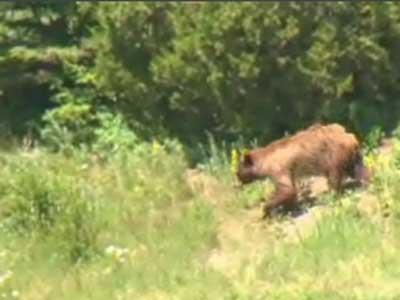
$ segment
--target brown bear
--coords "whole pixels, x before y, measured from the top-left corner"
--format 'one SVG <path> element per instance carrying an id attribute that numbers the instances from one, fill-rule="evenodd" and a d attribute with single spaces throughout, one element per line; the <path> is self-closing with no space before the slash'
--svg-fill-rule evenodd
<path id="1" fill-rule="evenodd" d="M 370 177 L 370 173 L 363 163 L 360 144 L 355 135 L 346 132 L 345 128 L 338 124 L 332 124 L 326 125 L 316 124 L 291 136 L 276 141 L 262 148 L 254 149 L 243 155 L 238 167 L 237 178 L 241 184 L 246 184 L 256 180 L 263 179 L 267 177 L 271 178 L 275 186 L 275 191 L 270 200 L 264 207 L 264 218 L 270 215 L 272 209 L 282 206 L 289 209 L 295 206 L 297 198 L 296 179 L 307 176 L 320 175 L 327 177 L 330 189 L 340 193 L 343 187 L 343 181 L 347 176 L 355 179 L 359 184 L 364 185 L 368 183 Z"/>

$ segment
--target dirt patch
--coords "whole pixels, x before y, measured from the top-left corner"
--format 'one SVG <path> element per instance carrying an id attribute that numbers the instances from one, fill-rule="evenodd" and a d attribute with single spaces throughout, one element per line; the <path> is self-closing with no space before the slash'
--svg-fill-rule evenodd
<path id="1" fill-rule="evenodd" d="M 188 169 L 185 174 L 185 179 L 187 184 L 193 193 L 201 196 L 204 200 L 208 202 L 214 206 L 218 206 L 222 205 L 225 199 L 230 198 L 225 196 L 233 191 L 229 190 L 223 185 L 214 177 L 205 173 L 200 170 L 196 169 Z"/>
<path id="2" fill-rule="evenodd" d="M 227 217 L 219 220 L 218 233 L 218 238 L 219 246 L 211 251 L 207 261 L 207 266 L 222 272 L 226 275 L 234 277 L 242 269 L 240 268 L 248 263 L 259 264 L 265 253 L 276 240 L 292 243 L 296 243 L 306 238 L 313 233 L 318 223 L 330 209 L 326 206 L 316 206 L 311 208 L 303 214 L 297 217 L 289 218 L 284 221 L 276 220 L 272 219 L 267 221 L 260 219 L 261 211 L 261 206 L 246 211 L 239 215 Z"/>
<path id="3" fill-rule="evenodd" d="M 219 247 L 213 250 L 210 254 L 207 261 L 207 266 L 223 272 L 224 274 L 233 276 L 239 271 L 242 264 L 248 261 L 252 261 L 267 248 L 271 238 L 268 234 L 266 223 L 260 219 L 261 211 L 261 206 L 249 209 L 236 215 L 220 215 L 218 230 L 218 236 Z"/>
<path id="4" fill-rule="evenodd" d="M 367 217 L 372 218 L 377 215 L 380 211 L 381 207 L 380 206 L 379 199 L 374 195 L 366 193 L 364 193 L 360 199 L 357 204 L 357 208 L 359 212 L 363 215 Z"/>
<path id="5" fill-rule="evenodd" d="M 234 212 L 228 212 L 226 208 L 227 201 L 229 201 L 235 190 L 221 183 L 214 177 L 195 169 L 191 169 L 186 172 L 185 177 L 188 185 L 194 193 L 200 194 L 204 200 L 210 203 L 215 209 L 215 214 L 218 224 L 217 234 L 218 246 L 209 253 L 206 260 L 206 266 L 222 272 L 228 276 L 236 276 L 242 266 L 249 262 L 253 263 L 263 257 L 264 252 L 278 239 L 283 239 L 290 242 L 296 242 L 312 233 L 315 226 L 322 217 L 325 211 L 325 207 L 313 207 L 297 217 L 292 217 L 284 221 L 278 219 L 262 220 L 262 204 L 257 205 L 247 209 Z M 301 186 L 299 194 L 300 198 L 315 199 L 322 193 L 327 191 L 328 187 L 326 179 L 321 177 L 313 177 Z"/>

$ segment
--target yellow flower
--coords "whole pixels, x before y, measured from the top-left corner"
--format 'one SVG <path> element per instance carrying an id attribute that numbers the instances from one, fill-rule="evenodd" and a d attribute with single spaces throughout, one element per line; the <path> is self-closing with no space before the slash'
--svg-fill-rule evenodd
<path id="1" fill-rule="evenodd" d="M 237 172 L 239 164 L 239 155 L 237 150 L 235 149 L 233 149 L 231 153 L 231 171 L 234 175 Z"/>
<path id="2" fill-rule="evenodd" d="M 364 160 L 365 160 L 365 163 L 367 167 L 373 169 L 376 162 L 375 158 L 371 155 L 367 155 Z"/>
<path id="3" fill-rule="evenodd" d="M 153 140 L 152 145 L 152 154 L 155 155 L 159 153 L 162 149 L 162 145 L 156 140 Z"/>

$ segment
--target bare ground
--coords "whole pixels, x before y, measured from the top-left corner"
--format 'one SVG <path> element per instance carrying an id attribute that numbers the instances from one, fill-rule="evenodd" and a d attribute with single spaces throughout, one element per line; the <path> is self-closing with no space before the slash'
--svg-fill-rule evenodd
<path id="1" fill-rule="evenodd" d="M 200 193 L 205 201 L 207 201 L 216 209 L 214 210 L 218 223 L 218 246 L 209 253 L 207 260 L 207 266 L 222 272 L 228 276 L 234 276 L 246 262 L 250 261 L 254 262 L 260 259 L 266 248 L 278 238 L 283 239 L 288 242 L 296 242 L 310 234 L 317 223 L 327 210 L 327 207 L 321 206 L 315 206 L 309 209 L 304 213 L 295 217 L 290 217 L 283 220 L 279 218 L 267 220 L 262 220 L 262 204 L 247 209 L 233 212 L 226 210 L 226 203 L 230 197 L 226 195 L 233 192 L 219 183 L 217 179 L 212 177 L 197 170 L 189 170 L 186 177 L 189 185 L 196 193 Z M 327 190 L 326 180 L 323 178 L 313 178 L 309 184 L 309 195 L 313 197 Z M 225 197 L 220 197 L 222 193 Z"/>

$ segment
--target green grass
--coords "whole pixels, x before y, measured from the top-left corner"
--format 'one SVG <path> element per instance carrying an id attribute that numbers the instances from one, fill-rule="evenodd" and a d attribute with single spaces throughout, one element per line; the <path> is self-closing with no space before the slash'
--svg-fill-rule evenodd
<path id="1" fill-rule="evenodd" d="M 266 188 L 261 183 L 238 190 L 232 187 L 233 180 L 229 170 L 229 157 L 214 150 L 213 155 L 220 155 L 202 167 L 208 177 L 215 180 L 208 193 L 189 187 L 184 176 L 188 164 L 180 146 L 171 148 L 149 144 L 141 150 L 114 156 L 106 161 L 99 161 L 87 154 L 78 152 L 68 156 L 40 151 L 33 157 L 17 152 L 0 153 L 0 299 L 264 299 L 400 299 L 400 209 L 398 164 L 400 153 L 398 149 L 386 161 L 371 154 L 369 160 L 376 173 L 374 181 L 367 193 L 377 199 L 378 206 L 373 215 L 366 215 L 357 208 L 365 194 L 357 190 L 339 198 L 335 196 L 327 202 L 331 209 L 310 234 L 296 244 L 288 242 L 278 235 L 270 235 L 269 227 L 282 221 L 266 222 L 255 225 L 261 231 L 259 243 L 252 240 L 250 231 L 231 248 L 224 247 L 220 238 L 220 225 L 228 219 L 245 221 L 246 212 L 255 207 L 263 194 L 271 190 L 269 184 Z M 221 249 L 247 258 L 232 272 L 210 267 L 208 260 L 214 249 Z M 262 251 L 252 254 L 241 244 L 261 246 Z"/>

